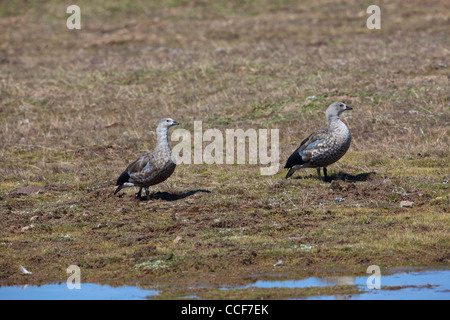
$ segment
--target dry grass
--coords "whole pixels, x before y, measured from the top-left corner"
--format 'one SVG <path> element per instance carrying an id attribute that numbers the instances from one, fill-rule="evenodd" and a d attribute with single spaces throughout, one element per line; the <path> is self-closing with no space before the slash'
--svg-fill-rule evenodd
<path id="1" fill-rule="evenodd" d="M 449 264 L 449 247 L 448 184 L 442 182 L 449 177 L 449 6 L 445 1 L 379 2 L 382 12 L 382 30 L 365 28 L 367 3 L 332 1 L 213 1 L 97 1 L 78 1 L 82 14 L 82 30 L 67 30 L 65 8 L 72 3 L 14 1 L 0 8 L 0 181 L 0 279 L 15 284 L 24 280 L 17 267 L 24 264 L 34 271 L 35 283 L 67 278 L 64 269 L 73 262 L 82 268 L 85 281 L 124 281 L 130 279 L 208 278 L 223 271 L 233 273 L 231 277 L 219 277 L 221 282 L 233 282 L 233 275 L 261 271 L 277 272 L 273 265 L 279 258 L 285 261 L 284 272 L 321 272 L 342 267 L 359 273 L 372 263 L 386 268 L 396 266 Z M 300 179 L 283 180 L 283 171 L 272 177 L 259 176 L 259 167 L 248 165 L 231 166 L 179 165 L 173 177 L 153 191 L 170 192 L 151 202 L 135 202 L 131 191 L 121 198 L 110 196 L 116 178 L 123 168 L 140 153 L 153 147 L 155 125 L 162 116 L 170 116 L 192 131 L 194 120 L 203 120 L 203 128 L 280 128 L 281 164 L 308 132 L 324 124 L 325 106 L 334 101 L 344 101 L 355 109 L 345 117 L 354 138 L 349 153 L 330 169 L 339 185 L 333 188 L 316 180 L 314 170 L 300 172 Z M 46 192 L 33 196 L 17 196 L 13 190 L 29 185 L 46 186 Z M 401 200 L 412 200 L 417 204 L 411 210 L 398 207 Z M 34 228 L 21 232 L 35 215 Z M 334 197 L 345 197 L 345 203 L 335 203 Z M 174 245 L 175 236 L 183 236 L 183 241 Z"/>

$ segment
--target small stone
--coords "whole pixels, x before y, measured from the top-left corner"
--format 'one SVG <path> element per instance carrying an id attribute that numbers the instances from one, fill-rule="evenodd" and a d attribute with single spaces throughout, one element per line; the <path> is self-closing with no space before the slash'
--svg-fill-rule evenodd
<path id="1" fill-rule="evenodd" d="M 177 236 L 173 241 L 174 244 L 177 244 L 181 242 L 182 240 L 183 242 L 183 238 L 181 236 Z"/>
<path id="2" fill-rule="evenodd" d="M 400 203 L 400 207 L 411 208 L 414 206 L 414 202 L 410 201 L 401 201 Z"/>
<path id="3" fill-rule="evenodd" d="M 23 232 L 25 232 L 34 228 L 34 226 L 32 223 L 31 225 L 23 227 L 21 230 Z"/>

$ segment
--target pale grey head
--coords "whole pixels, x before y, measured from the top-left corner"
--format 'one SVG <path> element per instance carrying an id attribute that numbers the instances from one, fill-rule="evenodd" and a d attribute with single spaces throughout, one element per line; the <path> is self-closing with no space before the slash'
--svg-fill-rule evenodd
<path id="1" fill-rule="evenodd" d="M 170 127 L 171 127 L 179 125 L 180 124 L 171 118 L 161 118 L 163 119 L 159 120 L 158 127 L 156 130 L 156 132 L 168 132 Z"/>
<path id="2" fill-rule="evenodd" d="M 161 128 L 167 128 L 167 129 L 173 126 L 178 125 L 179 125 L 179 123 L 170 118 L 162 118 L 159 122 L 158 127 Z"/>
<path id="3" fill-rule="evenodd" d="M 159 122 L 158 126 L 156 130 L 157 135 L 158 139 L 158 143 L 160 141 L 162 142 L 167 140 L 167 138 L 168 132 L 170 127 L 174 126 L 179 125 L 179 123 L 170 118 L 162 118 Z"/>
<path id="4" fill-rule="evenodd" d="M 337 102 L 333 103 L 327 108 L 326 115 L 328 122 L 330 122 L 330 123 L 335 120 L 338 120 L 341 113 L 347 110 L 352 110 L 352 108 L 341 102 Z"/>

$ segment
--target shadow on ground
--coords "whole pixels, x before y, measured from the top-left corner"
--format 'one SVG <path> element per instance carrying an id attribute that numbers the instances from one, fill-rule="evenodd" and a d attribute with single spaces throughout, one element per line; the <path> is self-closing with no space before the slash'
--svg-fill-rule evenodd
<path id="1" fill-rule="evenodd" d="M 334 180 L 349 181 L 366 181 L 371 179 L 376 173 L 375 171 L 371 171 L 373 172 L 362 173 L 355 175 L 350 174 L 343 172 L 335 173 L 331 175 L 328 175 L 327 180 L 326 182 L 330 182 Z M 313 175 L 303 176 L 299 175 L 293 179 L 319 179 L 317 175 Z"/>
<path id="2" fill-rule="evenodd" d="M 148 197 L 143 197 L 142 196 L 141 201 L 158 200 L 170 201 L 174 201 L 183 199 L 193 195 L 199 192 L 210 193 L 211 193 L 211 191 L 202 189 L 198 189 L 196 190 L 192 190 L 185 193 L 177 194 L 175 194 L 167 192 L 158 192 L 150 195 L 148 200 Z"/>
<path id="3" fill-rule="evenodd" d="M 350 181 L 366 181 L 371 179 L 376 173 L 375 171 L 371 171 L 373 172 L 361 173 L 356 175 L 340 172 L 336 174 L 333 174 L 328 177 L 329 181 L 335 180 Z"/>

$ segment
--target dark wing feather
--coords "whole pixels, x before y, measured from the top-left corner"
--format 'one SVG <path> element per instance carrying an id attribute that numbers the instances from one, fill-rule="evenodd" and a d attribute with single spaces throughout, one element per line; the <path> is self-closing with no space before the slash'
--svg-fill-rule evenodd
<path id="1" fill-rule="evenodd" d="M 300 155 L 299 150 L 301 146 L 295 150 L 288 159 L 286 163 L 284 168 L 291 168 L 295 165 L 303 164 L 304 163 L 301 156 Z"/>
<path id="2" fill-rule="evenodd" d="M 127 171 L 124 171 L 119 177 L 116 183 L 117 188 L 116 189 L 114 193 L 114 195 L 118 193 L 123 187 L 123 184 L 129 181 L 130 176 Z"/>
<path id="3" fill-rule="evenodd" d="M 116 185 L 117 187 L 114 193 L 115 194 L 122 189 L 124 184 L 130 180 L 132 173 L 136 173 L 141 171 L 147 167 L 151 167 L 151 163 L 152 159 L 150 153 L 147 153 L 138 158 L 138 159 L 129 165 L 123 173 L 122 171 L 122 173 L 117 180 Z"/>
<path id="4" fill-rule="evenodd" d="M 151 167 L 152 158 L 151 157 L 151 153 L 147 153 L 138 158 L 138 159 L 129 165 L 125 171 L 129 173 L 130 175 L 134 173 L 141 172 L 146 166 Z"/>
<path id="5" fill-rule="evenodd" d="M 128 181 L 130 177 L 130 176 L 127 171 L 126 171 L 122 172 L 122 173 L 117 180 L 116 185 L 116 186 L 120 186 L 127 182 L 128 182 Z"/>
<path id="6" fill-rule="evenodd" d="M 300 153 L 306 149 L 310 145 L 320 140 L 325 138 L 328 132 L 328 127 L 324 127 L 314 132 L 302 141 L 300 145 L 292 154 L 288 159 L 286 163 L 285 168 L 291 168 L 296 165 L 301 165 L 307 162 L 308 161 L 305 161 Z"/>

